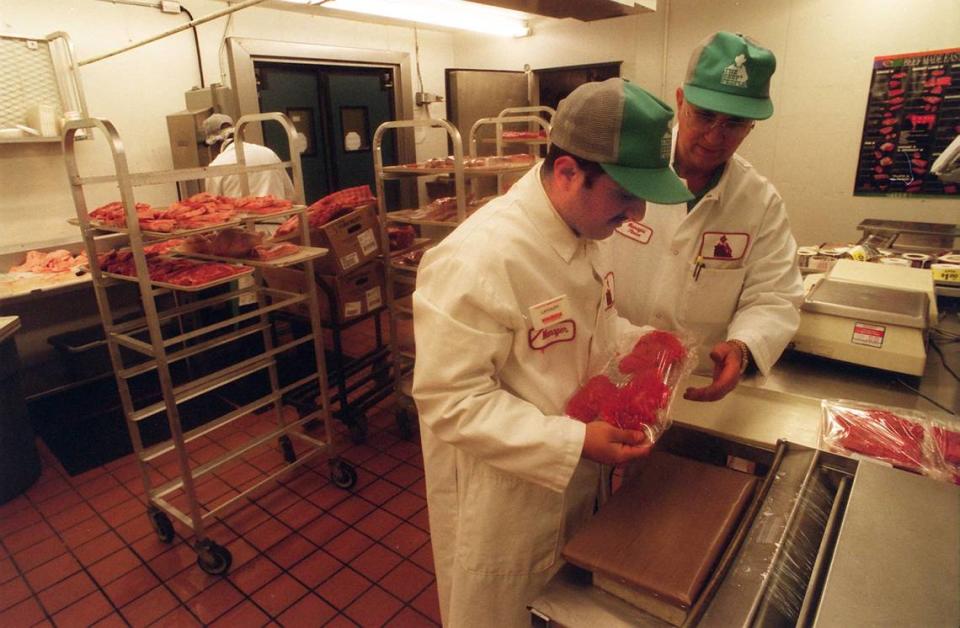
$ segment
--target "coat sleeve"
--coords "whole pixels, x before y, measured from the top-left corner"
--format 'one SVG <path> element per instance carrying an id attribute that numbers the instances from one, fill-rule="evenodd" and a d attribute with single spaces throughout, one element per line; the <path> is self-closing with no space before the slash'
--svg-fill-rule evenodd
<path id="1" fill-rule="evenodd" d="M 499 374 L 513 351 L 514 333 L 505 319 L 508 307 L 499 305 L 497 291 L 487 285 L 482 274 L 465 267 L 453 257 L 426 268 L 421 267 L 413 300 L 415 337 L 417 356 L 414 375 L 413 392 L 423 428 L 430 430 L 436 438 L 501 471 L 556 491 L 565 490 L 580 459 L 586 425 L 561 415 L 547 415 L 503 386 Z"/>
<path id="2" fill-rule="evenodd" d="M 742 340 L 747 344 L 760 371 L 767 374 L 793 337 L 799 325 L 799 308 L 803 294 L 802 282 L 796 260 L 797 246 L 790 229 L 785 207 L 779 194 L 769 184 L 764 199 L 766 210 L 755 242 L 750 250 L 743 287 L 736 310 L 728 330 L 728 337 Z"/>

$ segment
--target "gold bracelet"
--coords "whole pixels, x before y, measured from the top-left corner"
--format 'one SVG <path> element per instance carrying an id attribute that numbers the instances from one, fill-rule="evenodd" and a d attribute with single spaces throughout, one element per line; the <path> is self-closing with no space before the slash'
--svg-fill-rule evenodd
<path id="1" fill-rule="evenodd" d="M 748 346 L 743 341 L 736 339 L 731 339 L 727 341 L 735 346 L 740 350 L 741 356 L 740 374 L 743 374 L 749 366 L 751 358 L 751 354 Z"/>

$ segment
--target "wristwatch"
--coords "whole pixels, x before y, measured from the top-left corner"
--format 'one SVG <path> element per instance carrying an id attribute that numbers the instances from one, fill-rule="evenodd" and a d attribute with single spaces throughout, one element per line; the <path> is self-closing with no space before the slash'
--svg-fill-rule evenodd
<path id="1" fill-rule="evenodd" d="M 750 364 L 751 360 L 751 354 L 748 346 L 743 341 L 736 339 L 731 339 L 727 341 L 736 346 L 739 350 L 741 354 L 740 374 L 742 375 L 746 370 Z"/>

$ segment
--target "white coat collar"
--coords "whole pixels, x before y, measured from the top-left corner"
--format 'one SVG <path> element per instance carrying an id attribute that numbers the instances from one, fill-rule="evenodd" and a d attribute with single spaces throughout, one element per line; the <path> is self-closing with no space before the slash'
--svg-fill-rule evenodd
<path id="1" fill-rule="evenodd" d="M 516 186 L 524 186 L 518 189 L 520 202 L 528 218 L 543 238 L 565 262 L 569 263 L 581 248 L 584 240 L 578 237 L 562 218 L 547 195 L 540 177 L 540 173 L 543 163 L 541 160 L 535 167 L 531 169 L 530 173 L 517 182 Z"/>

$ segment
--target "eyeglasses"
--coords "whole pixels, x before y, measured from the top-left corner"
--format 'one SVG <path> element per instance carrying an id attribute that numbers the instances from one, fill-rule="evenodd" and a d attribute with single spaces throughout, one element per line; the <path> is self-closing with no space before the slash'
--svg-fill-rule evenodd
<path id="1" fill-rule="evenodd" d="M 687 102 L 684 108 L 685 114 L 694 128 L 703 133 L 716 129 L 726 136 L 731 137 L 743 137 L 755 126 L 755 121 L 747 119 L 726 117 L 722 117 L 713 112 L 705 111 L 694 107 Z"/>

